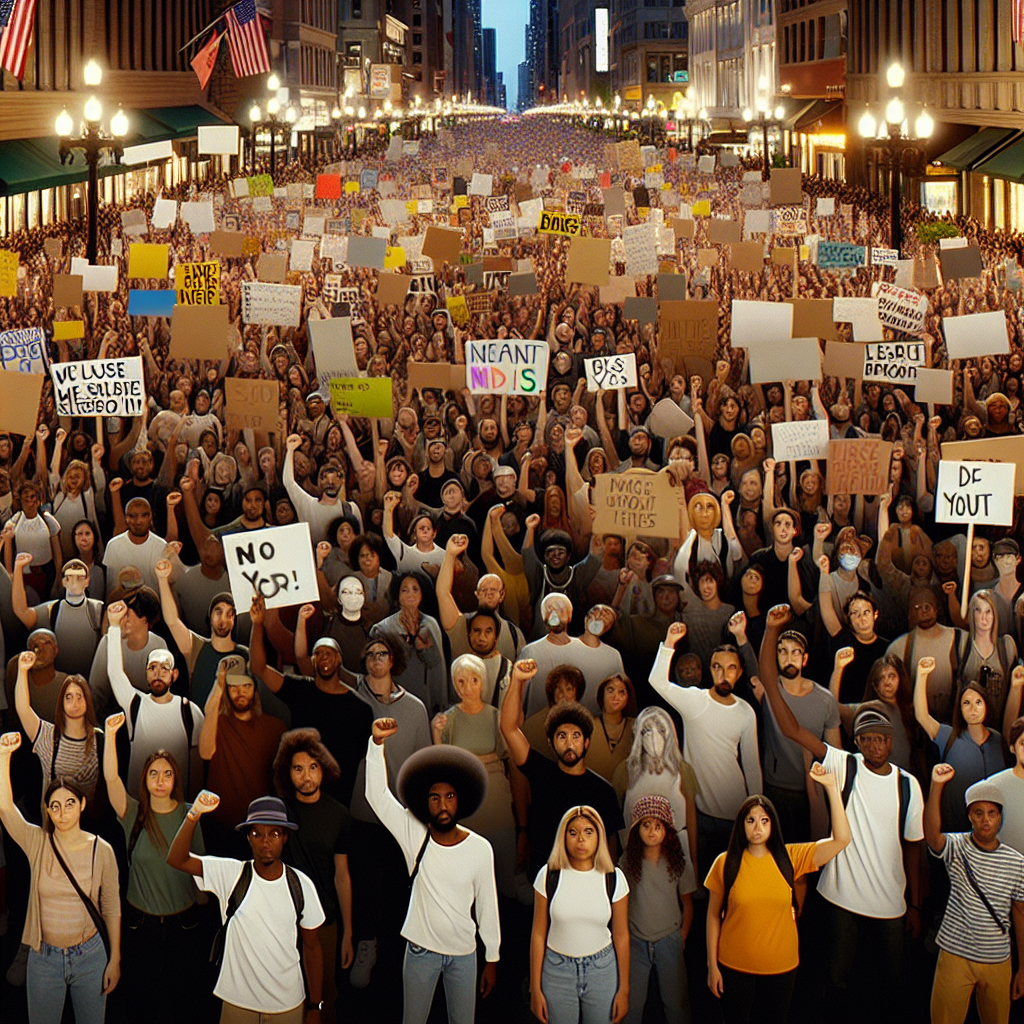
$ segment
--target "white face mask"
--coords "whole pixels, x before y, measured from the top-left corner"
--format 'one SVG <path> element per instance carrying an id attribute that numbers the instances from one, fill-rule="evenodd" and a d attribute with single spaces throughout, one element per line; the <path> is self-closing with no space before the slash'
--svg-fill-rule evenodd
<path id="1" fill-rule="evenodd" d="M 853 553 L 844 553 L 839 556 L 840 566 L 847 571 L 852 571 L 857 569 L 861 561 L 861 557 Z"/>
<path id="2" fill-rule="evenodd" d="M 350 613 L 358 613 L 362 608 L 365 601 L 365 595 L 361 590 L 354 592 L 343 590 L 340 595 L 340 602 L 344 612 Z"/>
<path id="3" fill-rule="evenodd" d="M 557 627 L 561 621 L 560 617 L 557 611 L 552 611 L 547 618 L 547 625 L 550 627 Z"/>
<path id="4" fill-rule="evenodd" d="M 590 634 L 595 636 L 599 636 L 604 632 L 605 624 L 603 620 L 599 618 L 592 618 L 587 621 L 587 629 Z"/>

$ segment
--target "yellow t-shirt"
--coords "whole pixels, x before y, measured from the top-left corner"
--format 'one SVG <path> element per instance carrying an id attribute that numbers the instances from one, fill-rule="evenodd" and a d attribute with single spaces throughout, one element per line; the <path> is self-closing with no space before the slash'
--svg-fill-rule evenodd
<path id="1" fill-rule="evenodd" d="M 734 970 L 758 975 L 779 974 L 794 970 L 799 964 L 798 933 L 793 911 L 791 891 L 770 854 L 757 858 L 744 850 L 740 869 L 729 894 L 727 912 L 721 928 L 718 959 L 721 964 Z M 813 861 L 815 843 L 785 844 L 794 868 L 794 879 L 817 870 Z M 706 888 L 720 895 L 724 894 L 724 870 L 726 853 L 717 857 L 705 881 Z"/>

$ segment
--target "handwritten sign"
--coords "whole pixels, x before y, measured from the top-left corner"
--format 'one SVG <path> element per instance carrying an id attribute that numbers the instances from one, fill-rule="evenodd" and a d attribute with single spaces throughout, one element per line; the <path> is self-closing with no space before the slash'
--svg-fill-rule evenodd
<path id="1" fill-rule="evenodd" d="M 773 456 L 778 462 L 808 459 L 828 459 L 829 425 L 827 420 L 808 420 L 772 424 Z"/>
<path id="2" fill-rule="evenodd" d="M 394 413 L 392 397 L 392 386 L 390 378 L 354 377 L 356 378 L 334 378 L 330 380 L 330 399 L 332 408 L 336 415 L 345 415 L 384 418 L 391 417 Z"/>
<path id="3" fill-rule="evenodd" d="M 664 355 L 678 358 L 695 357 L 713 360 L 716 353 L 718 334 L 718 303 L 714 300 L 676 300 L 660 302 L 661 328 L 661 350 Z"/>
<path id="4" fill-rule="evenodd" d="M 17 293 L 17 273 L 19 265 L 19 253 L 7 250 L 0 250 L 0 297 L 15 297 Z"/>
<path id="5" fill-rule="evenodd" d="M 185 305 L 213 305 L 219 302 L 220 261 L 209 261 L 200 263 L 186 263 L 178 264 L 175 269 L 175 285 L 177 293 L 177 303 Z"/>
<path id="6" fill-rule="evenodd" d="M 917 379 L 917 370 L 925 365 L 926 353 L 924 342 L 908 342 L 869 343 L 865 347 L 863 369 L 863 380 L 899 381 L 914 383 Z"/>
<path id="7" fill-rule="evenodd" d="M 309 524 L 305 522 L 227 535 L 222 538 L 232 594 L 237 606 L 247 608 L 256 592 L 264 597 L 268 609 L 319 601 Z"/>
<path id="8" fill-rule="evenodd" d="M 489 393 L 534 395 L 544 388 L 547 378 L 550 349 L 546 342 L 502 340 L 498 341 L 466 341 L 466 385 L 473 393 Z"/>
<path id="9" fill-rule="evenodd" d="M 973 523 L 977 525 L 1012 526 L 1016 466 L 1012 463 L 943 461 L 939 463 L 936 491 L 935 518 L 939 523 Z"/>
<path id="10" fill-rule="evenodd" d="M 897 287 L 893 284 L 884 282 L 878 285 L 877 294 L 879 319 L 883 325 L 906 334 L 919 334 L 923 332 L 928 303 L 927 297 L 921 293 L 916 291 Z"/>
<path id="11" fill-rule="evenodd" d="M 887 489 L 889 482 L 889 469 L 893 444 L 876 439 L 859 438 L 830 441 L 827 476 L 828 494 L 865 494 L 875 496 Z"/>
<path id="12" fill-rule="evenodd" d="M 43 328 L 33 327 L 0 332 L 0 368 L 26 373 L 46 374 L 46 365 Z"/>
<path id="13" fill-rule="evenodd" d="M 828 241 L 823 239 L 818 242 L 818 266 L 822 268 L 840 269 L 861 267 L 867 265 L 866 247 L 842 242 Z"/>
<path id="14" fill-rule="evenodd" d="M 109 416 L 132 417 L 142 415 L 145 399 L 142 360 L 141 356 L 122 358 L 112 358 L 51 364 L 50 373 L 53 383 L 58 416 Z"/>
<path id="15" fill-rule="evenodd" d="M 803 206 L 786 206 L 772 210 L 773 229 L 775 234 L 782 236 L 793 236 L 806 234 L 808 229 L 805 212 Z"/>
<path id="16" fill-rule="evenodd" d="M 872 265 L 881 265 L 896 266 L 899 259 L 899 251 L 895 249 L 872 247 L 870 251 L 870 257 Z"/>
<path id="17" fill-rule="evenodd" d="M 302 285 L 289 285 L 260 282 L 242 282 L 242 310 L 244 323 L 299 327 L 300 323 Z"/>
<path id="18" fill-rule="evenodd" d="M 579 215 L 543 210 L 540 215 L 536 230 L 540 233 L 553 234 L 572 237 L 580 234 L 582 223 L 582 219 Z"/>
<path id="19" fill-rule="evenodd" d="M 642 471 L 629 471 L 624 473 L 596 474 L 593 498 L 596 514 L 592 529 L 598 534 L 639 535 L 677 539 L 679 535 L 679 507 L 675 492 L 667 474 Z"/>
<path id="20" fill-rule="evenodd" d="M 225 381 L 225 422 L 229 430 L 249 429 L 267 431 L 277 431 L 280 427 L 280 394 L 278 382 L 269 380 L 227 377 Z"/>
<path id="21" fill-rule="evenodd" d="M 590 358 L 584 360 L 588 391 L 594 392 L 600 389 L 610 390 L 637 386 L 636 358 L 634 352 L 611 356 Z"/>

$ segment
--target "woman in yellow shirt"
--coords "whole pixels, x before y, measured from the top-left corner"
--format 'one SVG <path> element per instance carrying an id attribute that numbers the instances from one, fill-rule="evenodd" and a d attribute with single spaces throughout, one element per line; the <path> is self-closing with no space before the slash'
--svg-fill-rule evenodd
<path id="1" fill-rule="evenodd" d="M 835 777 L 817 763 L 810 770 L 811 778 L 824 787 L 829 798 L 833 835 L 816 843 L 784 844 L 774 805 L 760 794 L 748 798 L 738 811 L 727 851 L 717 857 L 704 883 L 709 891 L 707 919 L 708 985 L 715 996 L 721 998 L 724 1024 L 747 1024 L 755 1017 L 764 1020 L 786 1020 L 798 963 L 797 901 L 794 892 L 795 879 L 819 869 L 850 843 L 849 824 Z"/>

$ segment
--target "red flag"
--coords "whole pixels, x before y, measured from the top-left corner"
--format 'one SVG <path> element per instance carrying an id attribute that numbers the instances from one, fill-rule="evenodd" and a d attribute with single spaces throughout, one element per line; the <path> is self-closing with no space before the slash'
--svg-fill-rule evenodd
<path id="1" fill-rule="evenodd" d="M 222 38 L 214 29 L 214 34 L 209 42 L 197 52 L 196 56 L 191 60 L 191 65 L 198 77 L 201 89 L 205 89 L 211 76 L 216 61 L 220 43 Z"/>

